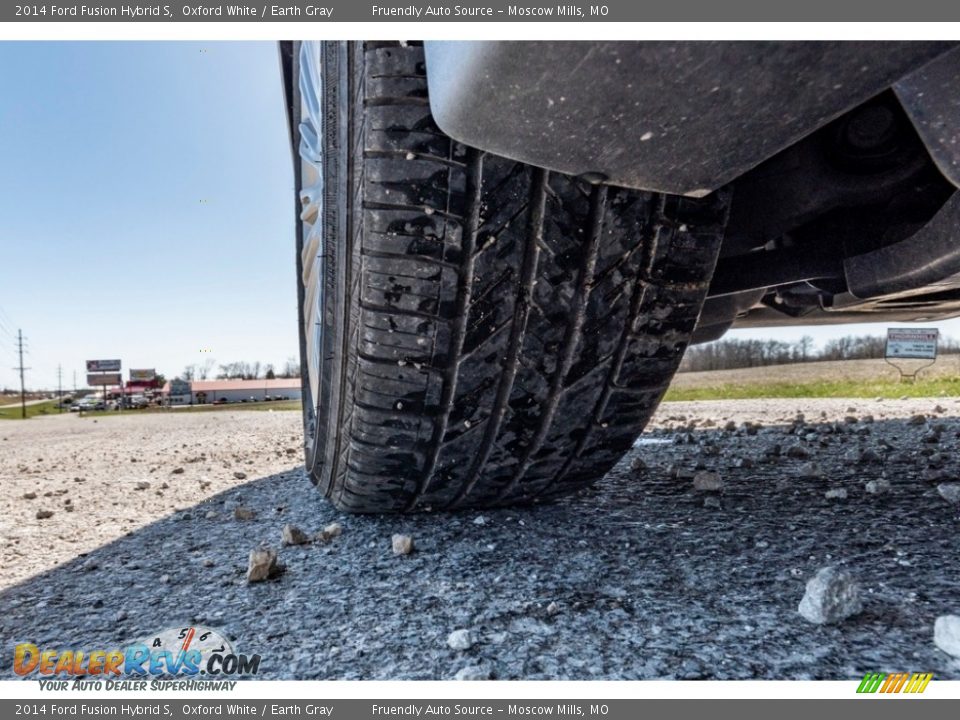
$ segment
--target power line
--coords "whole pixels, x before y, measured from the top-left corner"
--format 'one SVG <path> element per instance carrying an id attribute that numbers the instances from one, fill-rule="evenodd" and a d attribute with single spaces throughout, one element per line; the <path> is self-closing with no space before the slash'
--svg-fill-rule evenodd
<path id="1" fill-rule="evenodd" d="M 0 306 L 0 327 L 12 340 L 14 336 L 10 328 L 15 327 L 16 323 L 12 319 L 4 310 L 2 306 Z"/>

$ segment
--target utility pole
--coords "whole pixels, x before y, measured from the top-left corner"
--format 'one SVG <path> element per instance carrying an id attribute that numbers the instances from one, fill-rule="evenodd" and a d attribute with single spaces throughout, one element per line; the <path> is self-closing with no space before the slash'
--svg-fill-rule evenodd
<path id="1" fill-rule="evenodd" d="M 62 366 L 58 363 L 58 403 L 59 413 L 62 413 L 63 409 L 62 404 L 63 404 L 62 395 Z"/>
<path id="2" fill-rule="evenodd" d="M 21 387 L 21 408 L 22 418 L 26 420 L 26 407 L 25 394 L 24 371 L 30 368 L 24 368 L 23 361 L 23 341 L 22 330 L 18 328 L 18 340 L 19 366 L 15 369 L 19 371 Z"/>

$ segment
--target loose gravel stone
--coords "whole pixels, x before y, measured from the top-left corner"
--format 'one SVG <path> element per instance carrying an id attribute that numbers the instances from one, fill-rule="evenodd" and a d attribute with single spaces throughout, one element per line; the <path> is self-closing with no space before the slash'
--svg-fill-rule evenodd
<path id="1" fill-rule="evenodd" d="M 310 537 L 300 528 L 291 524 L 285 524 L 282 529 L 282 543 L 289 546 L 306 544 L 310 542 Z"/>
<path id="2" fill-rule="evenodd" d="M 837 488 L 826 491 L 825 496 L 826 499 L 847 499 L 848 495 L 848 491 L 844 488 Z"/>
<path id="3" fill-rule="evenodd" d="M 787 449 L 786 456 L 793 459 L 805 459 L 809 457 L 810 453 L 808 449 L 801 445 L 793 445 Z"/>
<path id="4" fill-rule="evenodd" d="M 452 650 L 463 651 L 470 649 L 475 643 L 475 638 L 473 633 L 468 629 L 458 629 L 451 632 L 447 638 L 447 644 Z"/>
<path id="5" fill-rule="evenodd" d="M 234 518 L 241 521 L 252 520 L 256 517 L 256 512 L 246 507 L 239 506 L 234 509 Z"/>
<path id="6" fill-rule="evenodd" d="M 723 489 L 723 481 L 719 473 L 706 471 L 701 471 L 694 476 L 693 483 L 694 489 L 700 491 L 715 492 Z"/>
<path id="7" fill-rule="evenodd" d="M 48 519 L 54 516 L 54 512 L 53 511 L 41 509 L 36 512 L 36 519 Z"/>
<path id="8" fill-rule="evenodd" d="M 139 491 L 143 491 L 150 488 L 150 481 L 138 481 L 135 486 L 135 489 Z"/>
<path id="9" fill-rule="evenodd" d="M 821 479 L 826 475 L 818 463 L 812 462 L 803 465 L 799 467 L 797 473 L 800 478 L 807 479 Z"/>
<path id="10" fill-rule="evenodd" d="M 280 575 L 283 571 L 283 567 L 278 561 L 277 553 L 273 549 L 267 548 L 258 548 L 251 550 L 248 562 L 247 579 L 248 583 L 262 582 Z"/>
<path id="11" fill-rule="evenodd" d="M 808 581 L 805 592 L 797 611 L 809 622 L 817 624 L 836 624 L 851 616 L 858 614 L 862 609 L 859 585 L 846 570 L 833 567 L 825 567 L 818 571 L 816 575 Z"/>
<path id="12" fill-rule="evenodd" d="M 454 679 L 460 681 L 473 681 L 490 680 L 490 671 L 478 665 L 472 665 L 463 668 L 457 672 Z"/>
<path id="13" fill-rule="evenodd" d="M 326 543 L 339 536 L 342 534 L 342 526 L 338 523 L 334 522 L 329 524 L 320 531 L 314 538 L 320 542 Z"/>
<path id="14" fill-rule="evenodd" d="M 938 493 L 948 502 L 952 504 L 956 504 L 960 503 L 960 483 L 944 483 L 937 486 Z"/>
<path id="15" fill-rule="evenodd" d="M 402 534 L 394 534 L 391 540 L 392 550 L 395 555 L 408 555 L 413 552 L 414 546 L 413 538 L 411 536 Z"/>
<path id="16" fill-rule="evenodd" d="M 879 479 L 870 481 L 865 484 L 865 491 L 870 494 L 878 495 L 888 493 L 891 489 L 891 485 L 889 481 L 885 479 Z"/>
<path id="17" fill-rule="evenodd" d="M 247 478 L 247 474 L 241 471 L 237 471 L 233 473 L 233 477 L 238 480 L 244 480 Z"/>
<path id="18" fill-rule="evenodd" d="M 945 615 L 937 618 L 934 627 L 934 642 L 937 647 L 955 658 L 960 658 L 960 616 L 954 615 Z"/>

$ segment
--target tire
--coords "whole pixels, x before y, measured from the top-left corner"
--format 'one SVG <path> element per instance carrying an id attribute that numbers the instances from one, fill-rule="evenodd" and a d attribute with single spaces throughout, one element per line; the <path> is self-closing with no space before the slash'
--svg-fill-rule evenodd
<path id="1" fill-rule="evenodd" d="M 593 184 L 465 147 L 442 134 L 430 117 L 422 47 L 326 42 L 302 44 L 297 55 L 300 168 L 299 280 L 307 468 L 314 483 L 337 508 L 354 513 L 500 506 L 541 501 L 573 492 L 605 474 L 632 445 L 665 392 L 694 329 L 716 259 L 728 205 L 723 193 L 695 201 Z"/>

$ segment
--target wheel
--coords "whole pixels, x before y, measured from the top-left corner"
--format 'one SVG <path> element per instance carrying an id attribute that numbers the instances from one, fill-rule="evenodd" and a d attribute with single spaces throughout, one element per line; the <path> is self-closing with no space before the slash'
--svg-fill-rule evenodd
<path id="1" fill-rule="evenodd" d="M 298 54 L 298 185 L 301 203 L 298 251 L 306 461 L 311 479 L 336 507 L 356 513 L 497 506 L 540 501 L 569 493 L 604 475 L 633 444 L 664 393 L 696 324 L 716 258 L 728 204 L 723 193 L 694 201 L 594 184 L 467 148 L 444 135 L 431 119 L 422 47 L 325 41 L 301 45 Z"/>

